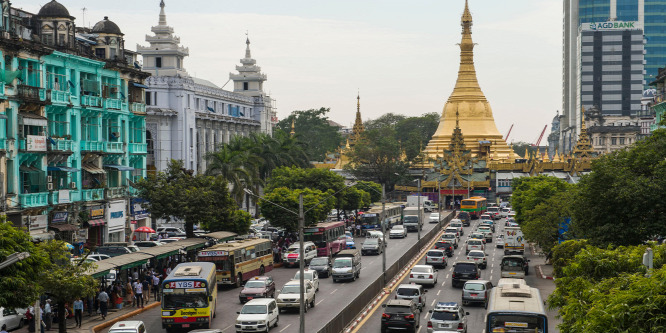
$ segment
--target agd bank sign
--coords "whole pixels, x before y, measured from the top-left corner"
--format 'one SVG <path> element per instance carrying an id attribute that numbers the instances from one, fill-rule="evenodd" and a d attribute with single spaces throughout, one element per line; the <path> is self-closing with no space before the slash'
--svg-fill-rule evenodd
<path id="1" fill-rule="evenodd" d="M 621 21 L 609 21 L 605 22 L 592 22 L 587 24 L 583 24 L 584 30 L 602 31 L 605 30 L 625 30 L 642 29 L 640 22 L 634 21 L 627 21 L 629 22 Z"/>

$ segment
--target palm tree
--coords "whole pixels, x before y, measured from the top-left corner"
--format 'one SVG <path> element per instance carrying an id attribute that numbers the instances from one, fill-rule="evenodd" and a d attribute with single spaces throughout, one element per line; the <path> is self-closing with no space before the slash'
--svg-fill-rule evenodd
<path id="1" fill-rule="evenodd" d="M 257 172 L 260 161 L 253 157 L 246 141 L 241 137 L 233 137 L 231 143 L 220 146 L 218 151 L 209 153 L 206 156 L 208 163 L 206 174 L 223 178 L 229 185 L 232 196 L 240 207 L 242 203 L 244 194 L 243 189 L 254 185 L 258 181 Z"/>

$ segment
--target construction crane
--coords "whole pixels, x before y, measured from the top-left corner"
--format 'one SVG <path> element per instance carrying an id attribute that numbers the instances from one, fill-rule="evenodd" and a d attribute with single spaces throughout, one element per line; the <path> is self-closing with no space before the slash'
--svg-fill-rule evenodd
<path id="1" fill-rule="evenodd" d="M 545 125 L 544 128 L 541 133 L 537 141 L 536 140 L 536 144 L 533 144 L 532 147 L 536 147 L 538 148 L 541 141 L 544 135 L 547 128 L 547 125 Z"/>
<path id="2" fill-rule="evenodd" d="M 505 143 L 506 142 L 511 132 L 514 125 L 515 124 L 512 124 L 509 130 L 504 139 Z"/>

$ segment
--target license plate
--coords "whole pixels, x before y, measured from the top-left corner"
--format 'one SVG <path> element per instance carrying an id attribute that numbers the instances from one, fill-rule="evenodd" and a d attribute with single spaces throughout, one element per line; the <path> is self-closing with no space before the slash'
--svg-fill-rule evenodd
<path id="1" fill-rule="evenodd" d="M 185 328 L 190 327 L 190 324 L 184 324 L 181 326 Z"/>
<path id="2" fill-rule="evenodd" d="M 479 295 L 477 294 L 471 294 L 471 296 L 475 297 Z"/>
<path id="3" fill-rule="evenodd" d="M 424 276 L 420 275 L 419 274 L 418 278 L 424 278 Z"/>
<path id="4" fill-rule="evenodd" d="M 517 274 L 512 272 L 510 273 L 509 274 L 509 275 L 513 275 Z"/>
<path id="5" fill-rule="evenodd" d="M 439 327 L 442 328 L 447 328 L 450 326 L 447 324 L 440 324 Z"/>

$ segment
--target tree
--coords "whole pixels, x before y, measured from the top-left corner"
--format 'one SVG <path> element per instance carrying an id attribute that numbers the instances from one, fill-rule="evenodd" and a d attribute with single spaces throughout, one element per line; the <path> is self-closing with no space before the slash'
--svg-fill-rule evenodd
<path id="1" fill-rule="evenodd" d="M 666 193 L 666 129 L 653 132 L 647 139 L 637 142 L 633 147 L 616 151 L 599 158 L 592 163 L 592 172 L 581 179 L 578 185 L 579 190 L 574 200 L 572 227 L 578 237 L 589 239 L 594 244 L 604 246 L 608 244 L 623 245 L 637 245 L 657 235 L 666 235 L 666 202 L 656 193 Z"/>
<path id="2" fill-rule="evenodd" d="M 34 302 L 42 294 L 43 290 L 39 280 L 34 278 L 42 272 L 46 271 L 49 264 L 47 256 L 43 249 L 34 245 L 31 241 L 28 233 L 12 226 L 12 224 L 5 221 L 5 215 L 0 215 L 0 262 L 4 262 L 8 256 L 14 253 L 28 252 L 31 255 L 27 258 L 17 262 L 3 269 L 0 269 L 0 307 L 12 309 L 19 308 L 26 308 Z"/>
<path id="3" fill-rule="evenodd" d="M 304 211 L 310 210 L 305 215 L 305 226 L 309 226 L 321 221 L 325 220 L 332 208 L 334 207 L 335 199 L 331 196 L 334 192 L 331 190 L 325 192 L 315 189 L 297 189 L 293 190 L 285 187 L 278 187 L 265 194 L 265 200 L 260 200 L 259 203 L 262 215 L 268 219 L 274 227 L 282 227 L 291 232 L 298 230 L 299 195 L 303 194 Z M 290 212 L 284 210 L 289 208 Z M 276 205 L 284 207 L 282 208 Z"/>
<path id="4" fill-rule="evenodd" d="M 369 120 L 364 122 L 364 126 L 365 130 L 374 130 L 384 128 L 393 128 L 395 129 L 398 123 L 406 119 L 405 115 L 401 115 L 392 113 L 387 113 L 374 120 Z"/>
<path id="5" fill-rule="evenodd" d="M 194 175 L 192 171 L 184 169 L 182 161 L 172 160 L 168 165 L 167 170 L 148 177 L 139 181 L 136 187 L 139 191 L 139 197 L 147 199 L 147 207 L 155 218 L 176 218 L 184 221 L 187 237 L 194 237 L 193 228 L 194 223 L 200 223 L 217 230 L 230 231 L 243 234 L 249 230 L 249 222 L 234 218 L 237 206 L 229 195 L 226 180 L 221 177 L 214 177 L 200 174 Z"/>
<path id="6" fill-rule="evenodd" d="M 527 150 L 532 150 L 532 144 L 526 142 L 520 141 L 519 142 L 513 143 L 512 142 L 513 151 L 518 155 L 521 157 L 524 157 Z"/>
<path id="7" fill-rule="evenodd" d="M 557 193 L 566 191 L 568 184 L 562 180 L 555 177 L 547 176 L 538 176 L 536 177 L 524 177 L 515 179 L 512 186 L 513 190 L 512 199 L 512 206 L 516 213 L 516 219 L 519 223 L 523 223 L 526 219 L 527 212 L 535 208 L 540 204 L 545 202 L 549 198 Z"/>
<path id="8" fill-rule="evenodd" d="M 239 207 L 242 203 L 244 195 L 243 188 L 252 187 L 258 182 L 259 174 L 258 170 L 259 166 L 262 161 L 252 156 L 252 147 L 246 139 L 239 136 L 235 136 L 230 144 L 222 145 L 217 151 L 208 153 L 206 157 L 209 163 L 206 170 L 206 174 L 212 176 L 219 176 L 227 182 L 238 205 Z"/>
<path id="9" fill-rule="evenodd" d="M 77 264 L 72 263 L 66 254 L 68 253 L 64 242 L 55 240 L 38 244 L 47 255 L 50 265 L 38 275 L 40 283 L 46 293 L 57 307 L 58 321 L 58 331 L 64 333 L 67 331 L 65 314 L 65 303 L 70 303 L 78 297 L 86 298 L 95 294 L 97 283 L 90 273 L 95 264 L 91 263 L 81 262 Z"/>
<path id="10" fill-rule="evenodd" d="M 342 137 L 338 127 L 330 125 L 327 115 L 331 108 L 323 108 L 317 109 L 313 109 L 302 111 L 293 111 L 290 116 L 277 123 L 276 128 L 287 133 L 291 133 L 291 126 L 293 121 L 298 140 L 306 145 L 305 154 L 316 161 L 324 161 L 327 152 L 332 152 L 336 150 L 342 142 Z"/>
<path id="11" fill-rule="evenodd" d="M 271 177 L 268 182 L 266 187 L 266 191 L 270 191 L 276 188 L 283 187 L 291 189 L 307 189 L 305 188 L 317 189 L 323 192 L 330 190 L 336 192 L 345 187 L 345 178 L 327 169 L 308 168 L 308 169 L 293 167 L 281 167 L 274 170 Z"/>
<path id="12" fill-rule="evenodd" d="M 406 155 L 408 161 L 414 160 L 425 147 L 436 131 L 439 125 L 440 117 L 439 113 L 428 113 L 418 117 L 410 117 L 399 121 L 395 126 L 398 141 L 401 143 Z"/>
<path id="13" fill-rule="evenodd" d="M 382 198 L 382 187 L 381 185 L 371 181 L 357 181 L 355 187 L 360 190 L 368 192 L 370 195 L 370 203 L 380 202 Z"/>
<path id="14" fill-rule="evenodd" d="M 338 212 L 343 211 L 345 212 L 350 211 L 356 211 L 364 207 L 369 207 L 372 202 L 370 193 L 369 193 L 354 186 L 348 188 L 341 192 L 341 195 L 337 201 L 337 206 Z"/>
<path id="15" fill-rule="evenodd" d="M 248 139 L 253 146 L 250 150 L 253 156 L 260 160 L 259 167 L 259 176 L 264 182 L 268 179 L 274 169 L 285 166 L 289 167 L 294 166 L 305 168 L 310 167 L 309 158 L 305 150 L 307 146 L 282 130 L 275 130 L 273 137 L 262 133 L 252 133 Z"/>

